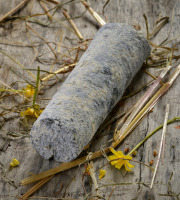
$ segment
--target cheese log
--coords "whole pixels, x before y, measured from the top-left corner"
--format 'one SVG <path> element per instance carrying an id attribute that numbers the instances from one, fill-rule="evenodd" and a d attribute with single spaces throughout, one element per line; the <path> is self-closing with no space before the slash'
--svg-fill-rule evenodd
<path id="1" fill-rule="evenodd" d="M 77 65 L 56 93 L 51 100 L 43 112 L 34 124 L 30 134 L 33 145 L 40 155 L 46 159 L 53 158 L 57 161 L 62 162 L 72 161 L 74 159 L 82 152 L 84 148 L 90 141 L 105 118 L 120 99 L 129 84 L 142 65 L 144 60 L 150 55 L 150 47 L 147 41 L 140 32 L 138 32 L 132 27 L 128 25 L 119 23 L 109 23 L 100 28 L 89 47 L 83 55 Z"/>

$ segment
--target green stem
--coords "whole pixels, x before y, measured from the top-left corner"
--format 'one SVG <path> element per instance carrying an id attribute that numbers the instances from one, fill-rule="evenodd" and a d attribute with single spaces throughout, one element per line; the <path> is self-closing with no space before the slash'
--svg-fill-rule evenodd
<path id="1" fill-rule="evenodd" d="M 135 147 L 128 155 L 132 154 L 135 150 L 136 150 L 148 139 L 155 133 L 162 128 L 164 124 L 161 125 L 153 131 L 148 135 L 136 146 Z M 174 117 L 174 118 L 168 121 L 167 124 L 167 125 L 179 120 L 180 120 L 180 117 Z"/>

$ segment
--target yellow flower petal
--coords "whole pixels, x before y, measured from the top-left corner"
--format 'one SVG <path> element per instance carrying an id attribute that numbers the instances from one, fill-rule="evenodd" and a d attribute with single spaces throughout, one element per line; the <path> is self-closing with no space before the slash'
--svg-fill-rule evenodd
<path id="1" fill-rule="evenodd" d="M 14 158 L 10 164 L 12 167 L 18 166 L 20 163 L 17 159 Z"/>
<path id="2" fill-rule="evenodd" d="M 108 156 L 109 160 L 113 160 L 118 159 L 118 157 L 114 155 L 110 155 L 112 156 Z"/>
<path id="3" fill-rule="evenodd" d="M 131 171 L 132 170 L 127 167 L 127 163 L 123 166 L 125 166 L 125 170 L 127 171 Z"/>
<path id="4" fill-rule="evenodd" d="M 117 151 L 118 156 L 120 156 L 124 157 L 124 155 L 122 151 Z"/>
<path id="5" fill-rule="evenodd" d="M 120 151 L 116 152 L 118 151 L 116 151 L 112 148 L 110 148 L 111 152 L 115 155 L 108 156 L 109 160 L 111 161 L 111 165 L 113 165 L 116 167 L 114 168 L 122 169 L 120 168 L 124 165 L 125 166 L 125 170 L 127 171 L 131 171 L 131 169 L 129 169 L 134 167 L 134 166 L 130 164 L 128 160 L 132 160 L 132 157 L 128 155 L 127 156 L 122 153 L 124 152 Z"/>
<path id="6" fill-rule="evenodd" d="M 34 95 L 35 90 L 34 90 L 33 86 L 29 85 L 28 84 L 24 90 L 23 88 L 24 92 L 24 93 L 26 97 L 30 97 Z"/>
<path id="7" fill-rule="evenodd" d="M 126 162 L 127 166 L 130 168 L 136 167 L 128 162 Z"/>
<path id="8" fill-rule="evenodd" d="M 132 157 L 128 155 L 124 157 L 127 159 L 132 160 Z"/>
<path id="9" fill-rule="evenodd" d="M 119 162 L 119 163 L 115 165 L 115 168 L 121 169 L 122 165 L 123 167 L 124 161 L 123 161 Z"/>
<path id="10" fill-rule="evenodd" d="M 113 154 L 119 157 L 118 151 L 117 153 L 114 149 L 114 148 L 111 147 L 110 149 Z"/>
<path id="11" fill-rule="evenodd" d="M 40 110 L 33 108 L 27 108 L 27 110 L 25 111 L 21 111 L 20 115 L 23 117 L 26 116 L 30 116 L 38 118 L 43 111 L 44 110 Z"/>
<path id="12" fill-rule="evenodd" d="M 105 176 L 106 172 L 106 170 L 100 170 L 99 177 L 99 179 L 101 179 Z"/>
<path id="13" fill-rule="evenodd" d="M 24 117 L 25 115 L 25 111 L 21 111 L 20 114 L 21 117 Z"/>
<path id="14" fill-rule="evenodd" d="M 34 109 L 33 108 L 29 108 L 23 113 L 26 115 L 28 115 L 33 116 L 34 114 Z"/>
<path id="15" fill-rule="evenodd" d="M 113 165 L 117 164 L 118 160 L 118 157 L 114 155 L 110 155 L 112 156 L 108 156 L 108 158 L 111 162 L 111 165 Z M 115 161 L 112 161 L 113 160 Z"/>

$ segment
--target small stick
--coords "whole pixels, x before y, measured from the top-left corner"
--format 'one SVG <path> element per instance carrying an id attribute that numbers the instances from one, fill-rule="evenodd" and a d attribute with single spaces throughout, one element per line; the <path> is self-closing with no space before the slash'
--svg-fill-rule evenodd
<path id="1" fill-rule="evenodd" d="M 51 22 L 52 22 L 52 17 L 46 6 L 43 1 L 40 0 L 39 2 L 41 6 L 44 10 L 48 17 Z"/>
<path id="2" fill-rule="evenodd" d="M 23 1 L 10 11 L 4 15 L 4 16 L 0 18 L 0 23 L 4 21 L 4 20 L 18 11 L 21 7 L 27 3 L 29 3 L 27 2 L 31 0 L 25 0 Z"/>
<path id="3" fill-rule="evenodd" d="M 82 40 L 83 40 L 83 37 L 76 25 L 68 13 L 67 10 L 63 9 L 62 10 L 62 11 L 65 17 L 66 17 L 70 24 L 73 28 L 75 32 L 76 32 L 78 37 Z"/>
<path id="4" fill-rule="evenodd" d="M 169 112 L 169 107 L 170 107 L 168 103 L 166 107 L 166 112 L 165 116 L 163 129 L 162 134 L 160 145 L 158 156 L 158 157 L 155 169 L 152 180 L 150 188 L 151 189 L 153 185 L 156 174 L 160 159 L 162 149 L 163 143 L 165 136 L 167 125 L 168 118 Z"/>
<path id="5" fill-rule="evenodd" d="M 58 70 L 52 73 L 41 79 L 42 82 L 43 80 L 43 82 L 48 80 L 50 78 L 54 76 L 55 74 L 64 73 L 70 70 L 70 69 L 75 67 L 77 63 L 74 63 L 67 66 L 63 66 L 65 67 L 61 68 Z"/>
<path id="6" fill-rule="evenodd" d="M 87 4 L 88 3 L 83 0 L 81 0 L 82 3 L 85 7 L 95 19 L 101 26 L 105 25 L 106 23 L 92 8 Z"/>

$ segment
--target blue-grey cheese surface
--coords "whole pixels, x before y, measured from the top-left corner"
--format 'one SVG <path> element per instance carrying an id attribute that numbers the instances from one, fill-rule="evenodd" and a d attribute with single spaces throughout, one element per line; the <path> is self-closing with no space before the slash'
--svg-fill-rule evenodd
<path id="1" fill-rule="evenodd" d="M 63 162 L 71 161 L 76 158 L 90 141 L 103 121 L 115 105 L 120 99 L 132 79 L 141 67 L 144 60 L 150 55 L 150 47 L 146 39 L 132 27 L 126 24 L 114 23 L 110 23 L 103 26 L 97 33 L 86 52 L 83 55 L 77 65 L 57 92 L 47 106 L 43 112 L 34 124 L 30 133 L 32 142 L 33 145 L 40 155 L 46 159 L 53 157 L 56 161 Z"/>

